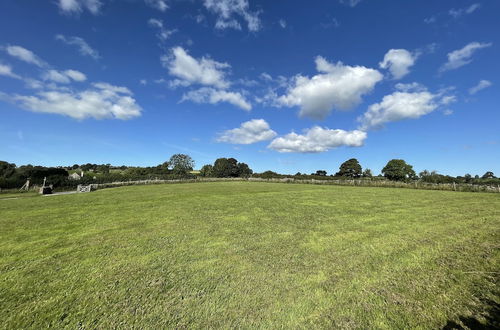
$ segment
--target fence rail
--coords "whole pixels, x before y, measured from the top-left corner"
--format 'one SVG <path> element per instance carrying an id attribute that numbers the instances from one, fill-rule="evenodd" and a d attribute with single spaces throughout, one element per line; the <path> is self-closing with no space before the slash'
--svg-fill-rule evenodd
<path id="1" fill-rule="evenodd" d="M 182 183 L 205 182 L 218 182 L 239 181 L 284 183 L 295 184 L 306 184 L 329 185 L 378 187 L 392 187 L 414 189 L 437 190 L 442 190 L 468 192 L 481 192 L 500 193 L 500 185 L 495 186 L 451 183 L 450 184 L 430 183 L 419 181 L 415 181 L 410 183 L 384 180 L 368 180 L 364 179 L 342 180 L 333 180 L 327 179 L 323 180 L 311 179 L 279 178 L 273 178 L 269 179 L 261 178 L 197 178 L 195 179 L 155 180 L 141 180 L 116 182 L 97 184 L 92 184 L 85 187 L 89 188 L 81 188 L 84 186 L 79 186 L 78 191 L 87 189 L 92 190 L 115 187 L 133 185 L 166 184 Z"/>

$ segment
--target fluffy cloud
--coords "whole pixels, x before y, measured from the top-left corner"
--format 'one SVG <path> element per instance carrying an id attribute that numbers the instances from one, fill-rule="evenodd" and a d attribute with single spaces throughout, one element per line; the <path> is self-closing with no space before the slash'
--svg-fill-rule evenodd
<path id="1" fill-rule="evenodd" d="M 481 80 L 477 85 L 469 89 L 469 94 L 473 95 L 474 94 L 481 90 L 491 86 L 492 84 L 490 81 L 486 80 Z"/>
<path id="2" fill-rule="evenodd" d="M 28 63 L 33 64 L 40 67 L 45 67 L 48 65 L 31 51 L 23 47 L 14 45 L 14 46 L 8 45 L 10 46 L 5 47 L 5 51 L 10 55 L 18 59 Z"/>
<path id="3" fill-rule="evenodd" d="M 329 129 L 316 126 L 304 132 L 306 134 L 297 134 L 293 132 L 281 137 L 276 138 L 269 144 L 268 148 L 281 152 L 315 153 L 323 152 L 342 146 L 359 147 L 363 145 L 368 133 L 359 130 L 347 131 L 339 129 Z"/>
<path id="4" fill-rule="evenodd" d="M 248 0 L 204 0 L 204 5 L 207 10 L 217 15 L 217 18 L 215 27 L 218 29 L 234 28 L 233 29 L 241 30 L 241 25 L 234 16 L 241 16 L 247 23 L 248 30 L 256 32 L 261 29 L 261 23 L 258 12 L 251 12 L 249 9 L 249 5 Z"/>
<path id="5" fill-rule="evenodd" d="M 54 82 L 59 83 L 67 84 L 73 81 L 81 82 L 86 80 L 86 78 L 85 74 L 75 70 L 67 70 L 63 71 L 51 70 L 53 69 L 46 71 L 43 76 L 44 81 L 45 80 L 49 80 Z"/>
<path id="6" fill-rule="evenodd" d="M 192 101 L 196 103 L 205 103 L 216 104 L 222 102 L 226 102 L 234 105 L 244 110 L 249 111 L 253 108 L 251 105 L 244 97 L 241 93 L 235 92 L 231 92 L 223 90 L 219 90 L 212 88 L 205 87 L 197 90 L 191 91 L 183 95 L 181 102 L 188 100 Z"/>
<path id="7" fill-rule="evenodd" d="M 75 13 L 77 14 L 82 12 L 85 9 L 89 11 L 95 15 L 99 13 L 102 4 L 100 0 L 59 0 L 58 5 L 60 9 L 63 13 L 69 13 L 67 14 Z"/>
<path id="8" fill-rule="evenodd" d="M 472 42 L 467 45 L 461 49 L 451 52 L 447 54 L 448 60 L 440 69 L 441 72 L 456 69 L 472 62 L 471 58 L 475 51 L 484 48 L 490 47 L 493 43 L 486 43 Z"/>
<path id="9" fill-rule="evenodd" d="M 478 3 L 476 3 L 469 6 L 469 7 L 457 9 L 450 9 L 448 14 L 455 18 L 458 18 L 464 15 L 470 14 L 472 13 L 481 7 L 482 6 Z"/>
<path id="10" fill-rule="evenodd" d="M 172 83 L 175 85 L 188 86 L 192 84 L 199 84 L 221 88 L 226 88 L 230 85 L 225 79 L 225 69 L 229 68 L 230 64 L 218 62 L 209 58 L 203 57 L 201 59 L 197 59 L 191 56 L 181 47 L 174 47 L 169 55 L 162 56 L 161 60 L 164 67 L 168 69 L 170 74 L 179 78 Z"/>
<path id="11" fill-rule="evenodd" d="M 176 30 L 169 30 L 165 28 L 163 22 L 160 20 L 151 18 L 150 20 L 149 18 L 148 24 L 152 27 L 157 29 L 157 37 L 162 41 L 164 41 L 168 39 L 172 34 L 176 32 Z"/>
<path id="12" fill-rule="evenodd" d="M 440 105 L 446 105 L 455 101 L 456 97 L 441 93 L 433 94 L 426 90 L 422 89 L 423 85 L 414 85 L 414 89 L 411 89 L 409 84 L 401 86 L 403 91 L 397 91 L 389 95 L 384 96 L 382 102 L 371 105 L 363 116 L 359 117 L 358 120 L 361 124 L 360 129 L 365 130 L 372 128 L 377 128 L 382 127 L 385 123 L 407 119 L 415 119 L 432 112 L 437 109 Z"/>
<path id="13" fill-rule="evenodd" d="M 275 137 L 277 134 L 275 131 L 271 130 L 269 124 L 265 120 L 261 119 L 255 119 L 242 123 L 241 127 L 225 131 L 217 138 L 217 142 L 224 142 L 234 144 L 250 144 L 263 141 L 269 140 Z"/>
<path id="14" fill-rule="evenodd" d="M 167 9 L 168 9 L 168 6 L 165 0 L 145 0 L 145 3 L 149 6 L 153 8 L 157 9 L 163 12 Z"/>
<path id="15" fill-rule="evenodd" d="M 16 79 L 22 79 L 21 77 L 13 72 L 11 66 L 2 64 L 0 62 L 0 76 L 5 76 L 10 77 Z"/>
<path id="16" fill-rule="evenodd" d="M 409 73 L 409 68 L 414 65 L 416 60 L 417 56 L 404 49 L 390 49 L 385 55 L 383 61 L 378 64 L 383 69 L 388 69 L 391 73 L 394 79 L 400 79 Z"/>
<path id="17" fill-rule="evenodd" d="M 27 110 L 35 112 L 59 114 L 71 117 L 80 120 L 88 118 L 102 119 L 109 118 L 125 120 L 140 116 L 142 110 L 131 95 L 131 93 L 126 87 L 113 86 L 106 83 L 93 84 L 94 88 L 80 92 L 66 91 L 42 91 L 33 96 L 0 94 L 0 98 L 13 103 Z"/>
<path id="18" fill-rule="evenodd" d="M 57 36 L 56 34 L 56 39 L 61 41 L 68 45 L 72 45 L 78 47 L 78 50 L 80 54 L 84 56 L 88 56 L 96 60 L 100 58 L 100 56 L 97 50 L 93 49 L 85 40 L 79 37 L 74 36 L 68 37 L 63 36 L 65 35 L 58 34 Z"/>
<path id="19" fill-rule="evenodd" d="M 300 107 L 300 116 L 310 117 L 316 119 L 324 119 L 333 109 L 348 110 L 361 103 L 363 95 L 371 92 L 376 83 L 382 80 L 383 76 L 381 73 L 374 69 L 367 68 L 363 66 L 349 66 L 339 62 L 335 64 L 328 63 L 323 57 L 319 56 L 315 59 L 317 71 L 321 73 L 316 75 L 311 78 L 299 75 L 295 77 L 293 85 L 288 89 L 287 94 L 278 98 L 278 103 L 282 105 L 291 107 L 296 106 Z"/>

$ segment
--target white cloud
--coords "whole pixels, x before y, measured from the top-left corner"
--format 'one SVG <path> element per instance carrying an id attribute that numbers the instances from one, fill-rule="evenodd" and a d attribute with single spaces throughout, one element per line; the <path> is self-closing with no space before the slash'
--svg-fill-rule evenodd
<path id="1" fill-rule="evenodd" d="M 53 82 L 67 84 L 71 82 L 71 80 L 79 82 L 85 81 L 87 79 L 86 78 L 85 74 L 75 70 L 71 70 L 59 71 L 51 69 L 51 70 L 46 71 L 43 75 L 43 79 L 46 80 L 55 81 Z"/>
<path id="2" fill-rule="evenodd" d="M 100 83 L 93 83 L 94 87 L 107 92 L 111 92 L 116 94 L 120 94 L 133 95 L 133 94 L 127 87 L 117 86 L 112 85 L 108 83 L 102 82 L 98 82 Z"/>
<path id="3" fill-rule="evenodd" d="M 390 49 L 385 55 L 383 61 L 379 63 L 380 68 L 384 69 L 388 69 L 391 73 L 394 79 L 400 79 L 409 73 L 409 68 L 414 65 L 416 60 L 417 56 L 404 49 Z"/>
<path id="4" fill-rule="evenodd" d="M 286 29 L 287 23 L 284 19 L 280 19 L 279 21 L 279 25 L 284 29 L 285 27 Z"/>
<path id="5" fill-rule="evenodd" d="M 490 47 L 493 43 L 486 43 L 472 42 L 467 45 L 461 49 L 451 52 L 447 54 L 448 60 L 440 69 L 441 72 L 456 69 L 472 62 L 471 58 L 475 51 L 484 48 Z"/>
<path id="6" fill-rule="evenodd" d="M 5 47 L 5 51 L 10 55 L 19 59 L 25 62 L 36 65 L 36 66 L 43 67 L 47 66 L 47 64 L 31 51 L 23 47 L 14 45 L 14 46 L 8 45 L 10 46 Z"/>
<path id="7" fill-rule="evenodd" d="M 166 1 L 164 0 L 145 0 L 145 3 L 149 6 L 153 8 L 157 9 L 163 12 L 169 8 Z"/>
<path id="8" fill-rule="evenodd" d="M 492 84 L 490 81 L 486 80 L 481 80 L 477 85 L 469 89 L 469 94 L 473 95 L 474 94 L 483 89 L 490 87 Z"/>
<path id="9" fill-rule="evenodd" d="M 361 124 L 360 129 L 364 130 L 382 127 L 385 123 L 407 119 L 416 119 L 432 112 L 442 105 L 450 104 L 456 100 L 455 96 L 445 95 L 441 93 L 433 94 L 426 90 L 422 90 L 420 84 L 417 89 L 411 92 L 408 88 L 407 91 L 397 91 L 389 95 L 384 96 L 382 102 L 371 105 L 366 113 L 357 119 Z"/>
<path id="10" fill-rule="evenodd" d="M 10 77 L 16 79 L 22 79 L 21 77 L 13 72 L 11 66 L 2 64 L 0 62 L 0 76 L 5 76 Z"/>
<path id="11" fill-rule="evenodd" d="M 79 37 L 73 36 L 69 37 L 65 37 L 64 35 L 60 34 L 56 35 L 56 40 L 59 40 L 63 42 L 68 45 L 72 45 L 77 46 L 80 54 L 84 56 L 89 56 L 95 60 L 99 60 L 100 56 L 97 50 L 93 49 L 85 40 Z"/>
<path id="12" fill-rule="evenodd" d="M 319 56 L 315 59 L 317 71 L 321 73 L 316 75 L 311 78 L 299 75 L 295 77 L 293 85 L 288 89 L 287 94 L 279 97 L 277 102 L 284 106 L 300 106 L 300 116 L 310 117 L 316 119 L 324 119 L 333 109 L 344 110 L 348 110 L 361 103 L 363 95 L 371 92 L 376 83 L 382 80 L 383 76 L 381 73 L 374 69 L 367 68 L 363 66 L 351 66 L 345 65 L 341 62 L 334 64 L 329 63 L 323 58 Z"/>
<path id="13" fill-rule="evenodd" d="M 263 141 L 269 140 L 275 137 L 277 133 L 271 129 L 269 125 L 265 120 L 261 119 L 254 119 L 249 121 L 242 123 L 240 127 L 222 132 L 217 139 L 218 142 L 224 142 L 234 144 L 250 144 Z"/>
<path id="14" fill-rule="evenodd" d="M 61 11 L 68 14 L 74 13 L 79 14 L 85 9 L 89 11 L 95 15 L 99 13 L 102 4 L 100 0 L 59 0 L 58 5 Z"/>
<path id="15" fill-rule="evenodd" d="M 281 152 L 315 153 L 328 151 L 328 150 L 342 146 L 359 147 L 363 145 L 368 133 L 359 130 L 347 131 L 339 129 L 329 129 L 316 126 L 304 132 L 306 134 L 297 134 L 293 132 L 281 137 L 276 138 L 269 144 L 268 148 Z"/>
<path id="16" fill-rule="evenodd" d="M 425 91 L 428 89 L 427 88 L 421 84 L 417 83 L 418 82 L 415 82 L 411 83 L 397 83 L 395 86 L 396 89 L 404 92 L 408 92 L 417 91 L 415 92 Z"/>
<path id="17" fill-rule="evenodd" d="M 33 96 L 0 94 L 0 98 L 13 103 L 27 110 L 35 112 L 58 114 L 68 116 L 80 120 L 88 118 L 103 119 L 108 118 L 125 120 L 140 116 L 142 109 L 136 102 L 127 88 L 115 86 L 105 83 L 94 84 L 95 89 L 89 89 L 81 92 L 67 91 L 42 91 Z"/>
<path id="18" fill-rule="evenodd" d="M 86 80 L 86 75 L 78 71 L 74 70 L 66 70 L 65 69 L 64 74 L 69 77 L 73 80 L 76 81 L 81 82 Z"/>
<path id="19" fill-rule="evenodd" d="M 469 7 L 457 9 L 450 9 L 448 14 L 455 18 L 458 18 L 464 15 L 470 14 L 472 13 L 481 7 L 482 6 L 478 3 L 476 3 L 469 6 Z"/>
<path id="20" fill-rule="evenodd" d="M 197 103 L 205 103 L 216 104 L 222 102 L 226 102 L 234 105 L 244 110 L 249 111 L 253 108 L 251 105 L 245 98 L 241 93 L 222 90 L 213 89 L 213 88 L 204 87 L 197 90 L 191 91 L 183 95 L 181 102 L 188 100 Z"/>
<path id="21" fill-rule="evenodd" d="M 446 116 L 452 115 L 453 114 L 453 110 L 449 109 L 447 109 L 443 111 L 443 114 Z"/>
<path id="22" fill-rule="evenodd" d="M 203 56 L 201 59 L 197 59 L 191 56 L 181 47 L 174 47 L 171 51 L 170 55 L 166 55 L 161 58 L 163 66 L 168 69 L 170 74 L 179 78 L 173 82 L 174 86 L 179 85 L 184 86 L 188 86 L 192 84 L 198 84 L 210 86 L 214 86 L 220 88 L 228 88 L 230 83 L 225 80 L 225 73 L 224 69 L 230 68 L 230 65 L 226 63 L 222 63 Z"/>
<path id="23" fill-rule="evenodd" d="M 163 22 L 160 20 L 152 18 L 148 20 L 148 24 L 152 27 L 156 28 L 158 30 L 157 35 L 158 38 L 162 41 L 164 41 L 168 39 L 171 35 L 177 31 L 178 30 L 169 30 L 165 28 Z"/>
<path id="24" fill-rule="evenodd" d="M 261 22 L 259 18 L 259 12 L 253 12 L 249 10 L 249 5 L 248 0 L 204 0 L 204 5 L 207 10 L 217 15 L 217 18 L 215 28 L 220 29 L 231 28 L 241 30 L 241 26 L 234 16 L 241 16 L 247 23 L 248 30 L 255 32 L 261 29 Z"/>
<path id="25" fill-rule="evenodd" d="M 340 3 L 347 5 L 351 7 L 354 7 L 362 1 L 360 0 L 340 0 Z"/>

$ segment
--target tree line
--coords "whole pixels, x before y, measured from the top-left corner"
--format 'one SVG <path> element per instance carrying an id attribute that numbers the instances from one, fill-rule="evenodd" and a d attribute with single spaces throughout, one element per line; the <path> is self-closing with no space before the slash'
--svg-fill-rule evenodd
<path id="1" fill-rule="evenodd" d="M 430 183 L 459 183 L 493 185 L 500 184 L 500 179 L 496 177 L 490 170 L 481 176 L 468 174 L 456 177 L 439 174 L 434 171 L 424 170 L 417 175 L 410 164 L 401 159 L 392 159 L 384 167 L 379 175 L 375 176 L 369 168 L 363 169 L 358 160 L 353 158 L 343 162 L 334 174 L 328 175 L 327 170 L 318 170 L 314 173 L 308 174 L 298 172 L 294 175 L 279 174 L 273 171 L 267 171 L 260 173 L 255 173 L 246 163 L 240 162 L 234 158 L 217 158 L 213 164 L 207 164 L 201 167 L 200 171 L 194 171 L 195 162 L 188 154 L 174 154 L 166 161 L 156 166 L 149 167 L 115 166 L 108 164 L 75 164 L 71 166 L 48 167 L 28 165 L 16 166 L 16 164 L 0 161 L 0 189 L 19 188 L 29 179 L 31 185 L 41 185 L 44 179 L 56 187 L 75 187 L 79 184 L 104 183 L 133 180 L 174 179 L 193 179 L 199 177 L 233 178 L 240 177 L 280 178 L 315 179 L 325 180 L 332 179 L 343 179 L 386 180 L 411 182 L 417 180 Z"/>

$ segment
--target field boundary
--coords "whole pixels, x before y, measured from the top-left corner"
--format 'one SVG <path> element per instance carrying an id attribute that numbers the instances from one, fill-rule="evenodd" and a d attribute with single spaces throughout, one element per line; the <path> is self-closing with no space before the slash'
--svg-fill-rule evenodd
<path id="1" fill-rule="evenodd" d="M 279 178 L 252 178 L 207 178 L 185 179 L 163 180 L 158 179 L 148 180 L 140 180 L 116 182 L 96 184 L 90 184 L 88 189 L 93 190 L 132 185 L 167 184 L 205 182 L 226 182 L 237 181 L 260 182 L 299 184 L 331 185 L 350 186 L 378 187 L 397 188 L 452 191 L 463 192 L 479 192 L 500 193 L 500 186 L 496 186 L 449 183 L 451 184 L 433 183 L 429 183 L 418 181 L 410 183 L 385 180 L 365 180 L 361 179 L 341 180 L 333 180 L 327 179 L 323 180 L 311 179 Z"/>

